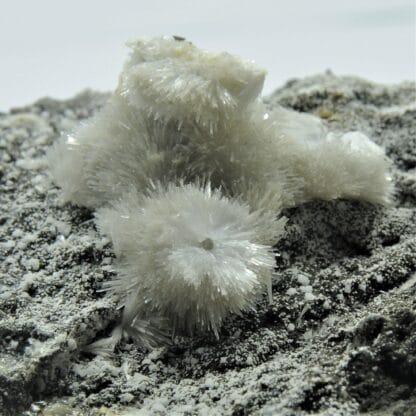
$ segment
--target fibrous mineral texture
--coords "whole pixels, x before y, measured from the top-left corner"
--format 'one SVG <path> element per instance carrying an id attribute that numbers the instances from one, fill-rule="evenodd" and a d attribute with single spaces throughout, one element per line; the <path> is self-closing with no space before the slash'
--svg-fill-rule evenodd
<path id="1" fill-rule="evenodd" d="M 143 409 L 132 414 L 309 415 L 354 415 L 369 411 L 379 415 L 411 415 L 415 414 L 416 334 L 415 298 L 416 292 L 416 133 L 415 86 L 412 82 L 388 87 L 353 78 L 325 75 L 289 82 L 264 101 L 270 110 L 278 104 L 324 118 L 331 128 L 344 131 L 360 130 L 384 147 L 393 164 L 392 171 L 395 193 L 392 205 L 384 208 L 353 201 L 310 202 L 282 213 L 289 218 L 284 235 L 278 244 L 277 273 L 273 280 L 273 303 L 269 305 L 266 298 L 260 301 L 255 311 L 227 320 L 219 334 L 219 341 L 209 334 L 194 338 L 176 337 L 174 346 L 146 353 L 124 339 L 111 357 L 94 357 L 82 351 L 85 346 L 108 335 L 118 318 L 115 299 L 100 291 L 104 282 L 114 278 L 112 245 L 95 230 L 91 210 L 61 204 L 60 190 L 51 186 L 44 160 L 46 150 L 63 130 L 69 130 L 94 115 L 108 96 L 89 92 L 68 101 L 43 99 L 30 106 L 0 115 L 0 273 L 0 414 L 15 415 L 28 410 L 32 415 L 70 414 L 85 415 L 123 413 L 127 407 Z"/>
<path id="2" fill-rule="evenodd" d="M 382 148 L 360 131 L 329 130 L 320 118 L 279 107 L 268 110 L 260 98 L 265 72 L 253 62 L 224 52 L 217 53 L 200 49 L 190 42 L 174 36 L 151 38 L 139 38 L 130 42 L 130 55 L 119 77 L 119 83 L 103 110 L 89 121 L 57 142 L 48 153 L 48 161 L 56 184 L 62 188 L 64 199 L 74 204 L 97 209 L 97 228 L 112 241 L 118 258 L 116 278 L 106 284 L 108 290 L 119 297 L 123 315 L 120 324 L 107 339 L 99 340 L 90 346 L 90 352 L 109 353 L 123 335 L 132 336 L 141 347 L 160 346 L 166 335 L 211 330 L 216 336 L 224 320 L 231 314 L 240 314 L 254 308 L 258 297 L 267 288 L 271 300 L 271 277 L 275 257 L 270 247 L 284 235 L 284 217 L 279 219 L 282 209 L 296 206 L 312 199 L 331 200 L 345 197 L 383 205 L 390 201 L 391 181 L 388 172 L 388 161 Z"/>

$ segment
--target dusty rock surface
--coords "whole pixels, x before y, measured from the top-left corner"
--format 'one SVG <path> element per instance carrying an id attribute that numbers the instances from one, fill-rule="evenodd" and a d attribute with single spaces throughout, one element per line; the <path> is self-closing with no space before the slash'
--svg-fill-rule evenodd
<path id="1" fill-rule="evenodd" d="M 100 109 L 108 95 L 85 92 L 68 101 L 43 99 L 27 107 L 14 109 L 0 118 L 0 415 L 13 415 L 245 415 L 416 415 L 416 87 L 410 82 L 394 86 L 377 85 L 354 77 L 339 77 L 329 74 L 291 81 L 264 100 L 272 107 L 278 104 L 321 116 L 333 130 L 361 130 L 385 148 L 392 161 L 391 173 L 395 188 L 394 204 L 384 208 L 347 200 L 329 202 L 315 201 L 284 212 L 289 219 L 284 238 L 276 244 L 276 271 L 273 284 L 274 299 L 271 305 L 260 298 L 257 311 L 229 319 L 222 330 L 220 341 L 205 333 L 193 338 L 177 337 L 171 346 L 144 353 L 126 338 L 111 357 L 95 357 L 84 351 L 86 345 L 108 334 L 120 318 L 115 299 L 100 290 L 103 282 L 114 276 L 112 245 L 97 233 L 91 211 L 60 203 L 60 190 L 52 185 L 44 158 L 45 151 L 63 131 L 68 131 Z"/>

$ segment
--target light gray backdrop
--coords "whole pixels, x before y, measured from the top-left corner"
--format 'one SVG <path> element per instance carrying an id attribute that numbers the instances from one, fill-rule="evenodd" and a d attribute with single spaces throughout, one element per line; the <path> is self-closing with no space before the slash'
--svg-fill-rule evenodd
<path id="1" fill-rule="evenodd" d="M 270 92 L 289 78 L 313 74 L 330 68 L 337 74 L 354 74 L 376 81 L 389 83 L 415 78 L 415 0 L 409 0 L 230 0 L 210 0 L 202 1 L 180 0 L 73 0 L 69 1 L 51 0 L 0 0 L 0 111 L 6 111 L 9 107 L 23 105 L 45 95 L 63 98 L 69 97 L 86 87 L 107 91 L 113 88 L 127 51 L 124 44 L 127 39 L 138 35 L 175 34 L 187 37 L 199 46 L 214 50 L 225 50 L 254 59 L 269 71 L 264 92 Z"/>

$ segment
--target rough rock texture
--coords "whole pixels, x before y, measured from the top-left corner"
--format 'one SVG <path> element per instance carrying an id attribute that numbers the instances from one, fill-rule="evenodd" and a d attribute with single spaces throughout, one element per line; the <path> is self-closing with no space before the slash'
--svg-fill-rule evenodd
<path id="1" fill-rule="evenodd" d="M 287 211 L 288 222 L 285 237 L 276 245 L 277 265 L 273 288 L 274 300 L 272 305 L 260 298 L 257 312 L 230 318 L 223 329 L 219 341 L 204 333 L 194 339 L 177 337 L 172 346 L 145 353 L 125 339 L 112 357 L 94 357 L 82 350 L 87 344 L 108 334 L 117 322 L 116 300 L 100 290 L 102 283 L 114 274 L 112 246 L 96 232 L 90 211 L 60 203 L 60 190 L 52 186 L 44 160 L 45 151 L 61 132 L 70 130 L 101 107 L 108 95 L 86 92 L 68 101 L 43 100 L 0 116 L 0 414 L 61 415 L 249 415 L 352 415 L 366 412 L 370 415 L 416 415 L 416 91 L 414 83 L 403 83 L 397 86 L 381 86 L 352 77 L 338 77 L 328 74 L 289 82 L 265 100 L 271 108 L 278 103 L 300 111 L 313 113 L 327 120 L 332 129 L 359 129 L 385 148 L 392 161 L 392 177 L 396 187 L 394 203 L 388 209 L 351 201 L 313 202 Z"/>

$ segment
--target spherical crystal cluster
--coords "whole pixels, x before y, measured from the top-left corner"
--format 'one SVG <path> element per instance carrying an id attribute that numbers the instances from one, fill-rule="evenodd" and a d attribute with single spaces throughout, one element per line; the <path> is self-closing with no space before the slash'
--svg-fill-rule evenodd
<path id="1" fill-rule="evenodd" d="M 129 312 L 132 316 L 149 317 L 155 316 L 171 317 L 173 327 L 191 332 L 199 328 L 206 328 L 217 334 L 223 318 L 230 313 L 237 313 L 254 307 L 257 295 L 267 286 L 271 294 L 270 273 L 274 264 L 274 258 L 269 246 L 260 241 L 257 235 L 265 233 L 273 218 L 266 222 L 258 211 L 251 211 L 247 204 L 224 197 L 219 190 L 211 190 L 209 183 L 203 187 L 192 184 L 160 186 L 143 197 L 129 196 L 111 207 L 100 210 L 97 224 L 103 233 L 109 235 L 119 256 L 123 258 L 123 265 L 118 277 L 110 286 L 120 294 L 124 304 L 129 305 Z M 278 226 L 283 227 L 282 222 L 277 221 L 273 227 L 275 234 L 279 233 Z"/>
<path id="2" fill-rule="evenodd" d="M 178 37 L 156 38 L 141 38 L 130 42 L 131 53 L 121 73 L 118 86 L 104 109 L 74 133 L 58 141 L 47 156 L 55 182 L 62 188 L 64 200 L 97 210 L 96 217 L 99 230 L 111 238 L 118 258 L 118 276 L 106 286 L 119 297 L 123 312 L 121 328 L 115 334 L 127 333 L 145 347 L 151 347 L 162 339 L 160 326 L 192 333 L 196 330 L 207 329 L 217 334 L 225 317 L 254 307 L 258 296 L 266 287 L 271 297 L 271 275 L 275 259 L 270 248 L 284 232 L 285 219 L 279 217 L 280 210 L 313 199 L 355 198 L 377 203 L 387 203 L 391 187 L 386 173 L 388 164 L 382 150 L 360 132 L 328 132 L 320 119 L 281 108 L 269 112 L 259 98 L 266 73 L 253 62 L 225 53 L 212 53 L 197 48 L 190 42 Z M 111 342 L 116 342 L 120 337 L 113 335 Z"/>

